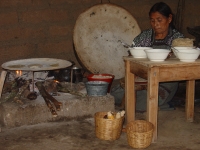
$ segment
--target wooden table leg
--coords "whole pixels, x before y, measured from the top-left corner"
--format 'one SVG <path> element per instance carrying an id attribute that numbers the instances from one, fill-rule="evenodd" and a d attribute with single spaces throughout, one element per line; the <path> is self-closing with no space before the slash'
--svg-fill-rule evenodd
<path id="1" fill-rule="evenodd" d="M 186 103 L 185 107 L 186 111 L 186 120 L 189 122 L 193 122 L 194 116 L 194 103 L 195 87 L 195 80 L 188 80 L 190 81 L 186 81 Z"/>
<path id="2" fill-rule="evenodd" d="M 1 72 L 0 83 L 0 98 L 1 98 L 3 87 L 7 73 L 8 72 L 4 70 Z"/>
<path id="3" fill-rule="evenodd" d="M 157 123 L 158 107 L 158 88 L 159 84 L 158 80 L 159 76 L 159 69 L 157 68 L 151 68 L 148 72 L 148 79 L 147 96 L 147 120 L 153 124 L 154 126 L 154 130 L 153 135 L 152 142 L 156 142 L 157 140 Z"/>
<path id="4" fill-rule="evenodd" d="M 134 86 L 135 80 L 134 82 L 135 78 L 134 79 L 135 75 L 130 72 L 130 61 L 125 61 L 125 70 L 126 68 L 125 73 L 125 105 L 126 119 L 126 123 L 130 123 L 128 122 L 135 120 L 135 84 Z"/>

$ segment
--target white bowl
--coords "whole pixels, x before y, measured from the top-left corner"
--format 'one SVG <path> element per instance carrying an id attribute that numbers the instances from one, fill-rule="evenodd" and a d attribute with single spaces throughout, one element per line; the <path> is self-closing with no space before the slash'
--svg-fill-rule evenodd
<path id="1" fill-rule="evenodd" d="M 176 52 L 177 57 L 181 60 L 179 61 L 188 62 L 193 62 L 198 58 L 200 54 L 200 50 L 195 49 L 191 49 L 187 51 L 179 51 L 178 49 L 178 52 Z"/>
<path id="2" fill-rule="evenodd" d="M 195 47 L 177 47 L 179 46 L 173 48 L 180 50 L 178 49 L 195 49 Z"/>
<path id="3" fill-rule="evenodd" d="M 195 47 L 173 47 L 176 49 L 176 50 L 175 51 L 174 49 L 172 49 L 172 50 L 175 56 L 178 58 L 177 53 L 176 55 L 176 51 L 177 50 L 179 51 L 180 52 L 186 52 L 192 50 L 190 49 L 195 49 L 196 51 Z"/>
<path id="4" fill-rule="evenodd" d="M 167 57 L 170 52 L 170 50 L 164 49 L 150 49 L 146 50 L 143 50 L 146 52 L 147 56 L 150 61 L 164 61 Z"/>
<path id="5" fill-rule="evenodd" d="M 144 50 L 149 49 L 153 49 L 150 47 L 132 47 L 134 48 L 129 48 L 131 55 L 135 58 L 147 58 L 147 56 Z"/>

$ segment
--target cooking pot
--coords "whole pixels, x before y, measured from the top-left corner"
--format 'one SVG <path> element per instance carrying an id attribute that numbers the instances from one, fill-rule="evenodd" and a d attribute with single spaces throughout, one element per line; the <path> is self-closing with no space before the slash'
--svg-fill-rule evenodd
<path id="1" fill-rule="evenodd" d="M 68 68 L 60 70 L 59 75 L 59 81 L 71 82 L 71 76 L 72 78 L 72 82 L 75 83 L 82 82 L 83 80 L 83 69 L 76 67 L 71 67 L 73 68 Z"/>
<path id="2" fill-rule="evenodd" d="M 49 76 L 54 76 L 54 78 L 60 82 L 71 82 L 71 76 L 72 78 L 72 82 L 75 83 L 82 82 L 83 80 L 83 75 L 85 72 L 83 69 L 78 67 L 74 66 L 75 63 L 72 62 L 72 65 L 66 68 L 58 70 L 49 71 L 48 77 Z"/>
<path id="3" fill-rule="evenodd" d="M 54 76 L 55 80 L 59 81 L 60 82 L 64 81 L 69 82 L 71 82 L 71 71 L 72 67 L 76 64 L 74 62 L 70 61 L 72 64 L 69 66 L 65 68 L 61 69 L 57 70 L 59 69 L 55 70 L 50 70 L 48 74 L 48 77 Z"/>
<path id="4" fill-rule="evenodd" d="M 73 74 L 73 82 L 77 82 L 76 83 L 78 82 L 82 82 L 83 80 L 83 75 L 85 72 L 82 68 L 74 67 L 72 68 Z"/>

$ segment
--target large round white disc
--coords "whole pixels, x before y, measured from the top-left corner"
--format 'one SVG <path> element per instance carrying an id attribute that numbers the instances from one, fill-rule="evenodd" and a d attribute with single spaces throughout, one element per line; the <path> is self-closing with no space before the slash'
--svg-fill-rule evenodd
<path id="1" fill-rule="evenodd" d="M 81 62 L 90 72 L 95 73 L 106 73 L 115 75 L 115 79 L 123 78 L 125 74 L 125 69 L 124 65 L 123 56 L 128 56 L 128 49 L 123 47 L 123 45 L 118 41 L 120 40 L 131 45 L 132 41 L 141 31 L 136 20 L 128 11 L 121 7 L 111 4 L 99 4 L 101 5 L 96 5 L 90 8 L 81 14 L 78 18 L 75 25 L 74 30 L 73 40 L 74 40 L 75 51 L 78 57 Z"/>

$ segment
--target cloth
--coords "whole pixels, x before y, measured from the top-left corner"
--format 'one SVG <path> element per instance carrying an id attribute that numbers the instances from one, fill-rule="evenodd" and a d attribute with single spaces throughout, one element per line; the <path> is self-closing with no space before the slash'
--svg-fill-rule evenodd
<path id="1" fill-rule="evenodd" d="M 167 108 L 171 108 L 170 107 L 169 103 L 174 96 L 178 88 L 178 82 L 164 82 L 159 84 L 158 105 L 161 111 L 163 109 L 167 110 Z M 147 107 L 147 91 L 145 90 L 140 90 L 142 91 L 137 91 L 136 94 L 136 110 L 141 111 L 146 111 Z"/>
<path id="2" fill-rule="evenodd" d="M 185 36 L 179 32 L 175 29 L 169 28 L 169 30 L 168 34 L 165 39 L 159 40 L 155 40 L 155 37 L 153 29 L 148 29 L 141 32 L 141 34 L 140 34 L 134 38 L 133 43 L 136 47 L 148 47 L 159 48 L 170 49 L 171 45 L 173 40 L 177 38 L 182 38 Z"/>

